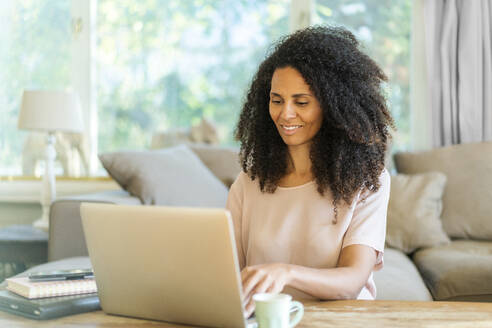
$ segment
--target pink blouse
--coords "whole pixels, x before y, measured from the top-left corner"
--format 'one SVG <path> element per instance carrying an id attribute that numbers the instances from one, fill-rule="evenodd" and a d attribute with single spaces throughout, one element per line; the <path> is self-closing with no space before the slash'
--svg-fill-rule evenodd
<path id="1" fill-rule="evenodd" d="M 390 175 L 385 168 L 380 177 L 381 188 L 375 193 L 367 192 L 356 195 L 350 207 L 342 201 L 337 207 L 338 219 L 336 224 L 331 223 L 334 218 L 332 193 L 328 189 L 323 197 L 318 193 L 315 181 L 294 187 L 278 187 L 274 194 L 260 192 L 258 180 L 252 180 L 242 171 L 231 187 L 226 207 L 231 213 L 233 221 L 239 262 L 241 270 L 246 266 L 268 263 L 281 262 L 315 268 L 335 268 L 341 251 L 347 245 L 358 244 L 367 245 L 377 251 L 377 263 L 373 271 L 379 270 L 382 266 L 386 227 L 386 219 L 390 188 Z M 376 299 L 376 289 L 372 273 L 357 299 Z M 313 297 L 293 288 L 286 288 L 285 292 L 289 293 L 298 298 L 311 298 Z"/>

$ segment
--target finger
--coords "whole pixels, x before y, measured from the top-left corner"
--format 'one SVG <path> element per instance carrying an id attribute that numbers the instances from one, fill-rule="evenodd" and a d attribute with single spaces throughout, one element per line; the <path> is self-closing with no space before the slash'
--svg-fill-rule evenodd
<path id="1" fill-rule="evenodd" d="M 245 309 L 246 307 L 249 303 L 251 300 L 251 298 L 249 297 L 245 297 L 243 301 L 243 305 Z"/>
<path id="2" fill-rule="evenodd" d="M 252 298 L 252 297 L 254 294 L 267 292 L 267 291 L 273 284 L 274 283 L 272 279 L 267 275 L 265 275 L 256 285 L 250 292 L 248 295 L 248 298 Z"/>
<path id="3" fill-rule="evenodd" d="M 277 291 L 276 285 L 274 281 L 272 284 L 270 284 L 265 292 L 268 293 L 277 293 L 281 291 Z"/>
<path id="4" fill-rule="evenodd" d="M 247 317 L 251 316 L 252 312 L 253 313 L 255 306 L 254 302 L 252 301 L 254 300 L 250 300 L 250 302 L 246 305 L 245 310 L 245 311 L 247 315 Z"/>
<path id="5" fill-rule="evenodd" d="M 247 298 L 250 292 L 254 287 L 257 283 L 260 278 L 255 270 L 250 270 L 250 271 L 242 273 L 241 282 L 242 282 L 243 294 L 244 297 Z"/>
<path id="6" fill-rule="evenodd" d="M 281 283 L 280 283 L 277 281 L 273 281 L 273 284 L 272 282 L 271 286 L 267 292 L 277 294 L 283 292 L 284 288 L 285 288 L 285 284 Z"/>
<path id="7" fill-rule="evenodd" d="M 248 296 L 258 283 L 262 277 L 260 273 L 256 272 L 250 276 L 242 283 L 243 287 L 243 295 Z"/>
<path id="8" fill-rule="evenodd" d="M 245 295 L 243 299 L 243 302 L 242 303 L 245 308 L 246 306 L 251 300 L 251 296 L 249 295 Z"/>
<path id="9" fill-rule="evenodd" d="M 255 273 L 257 271 L 249 267 L 245 267 L 241 272 L 241 280 L 243 288 L 243 291 L 245 285 L 251 278 Z"/>
<path id="10" fill-rule="evenodd" d="M 241 272 L 240 274 L 241 276 L 241 280 L 243 281 L 247 279 L 250 275 L 254 274 L 254 273 L 256 270 L 250 266 L 249 267 L 245 267 Z"/>

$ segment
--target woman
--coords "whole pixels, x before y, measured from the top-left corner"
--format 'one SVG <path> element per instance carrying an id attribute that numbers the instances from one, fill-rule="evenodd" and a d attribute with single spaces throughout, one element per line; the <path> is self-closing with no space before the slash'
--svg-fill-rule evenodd
<path id="1" fill-rule="evenodd" d="M 393 121 L 387 108 L 381 85 L 387 78 L 375 62 L 359 50 L 359 44 L 352 34 L 343 28 L 315 27 L 299 31 L 281 41 L 261 65 L 253 80 L 236 129 L 236 137 L 241 143 L 240 157 L 243 170 L 231 187 L 227 203 L 233 219 L 247 315 L 253 311 L 252 295 L 261 292 L 277 293 L 284 290 L 298 297 L 312 297 L 320 299 L 374 299 L 376 294 L 372 272 L 381 268 L 385 237 L 387 204 L 389 197 L 390 177 L 384 166 L 384 158 Z"/>

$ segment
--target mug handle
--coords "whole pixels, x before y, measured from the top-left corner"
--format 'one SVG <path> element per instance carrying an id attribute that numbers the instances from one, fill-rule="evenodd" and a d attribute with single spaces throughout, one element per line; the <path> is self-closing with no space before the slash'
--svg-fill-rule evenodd
<path id="1" fill-rule="evenodd" d="M 292 301 L 291 304 L 290 312 L 297 312 L 294 317 L 289 323 L 289 327 L 292 328 L 298 324 L 302 318 L 304 313 L 304 309 L 303 304 L 297 301 Z"/>

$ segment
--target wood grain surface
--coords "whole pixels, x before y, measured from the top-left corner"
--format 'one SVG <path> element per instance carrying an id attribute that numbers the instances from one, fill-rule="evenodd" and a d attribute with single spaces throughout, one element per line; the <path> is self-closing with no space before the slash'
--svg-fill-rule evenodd
<path id="1" fill-rule="evenodd" d="M 422 327 L 431 328 L 440 327 L 453 328 L 470 327 L 475 328 L 492 327 L 492 303 L 452 302 L 422 302 L 400 301 L 351 301 L 305 302 L 305 313 L 301 322 L 297 327 L 301 328 L 314 327 L 352 327 L 356 328 L 383 327 L 399 328 L 404 327 Z M 190 327 L 162 322 L 107 315 L 100 311 L 70 316 L 48 321 L 36 321 L 0 312 L 0 327 L 59 327 L 92 328 L 98 327 L 111 328 L 119 328 L 134 327 L 138 328 L 151 327 Z"/>

